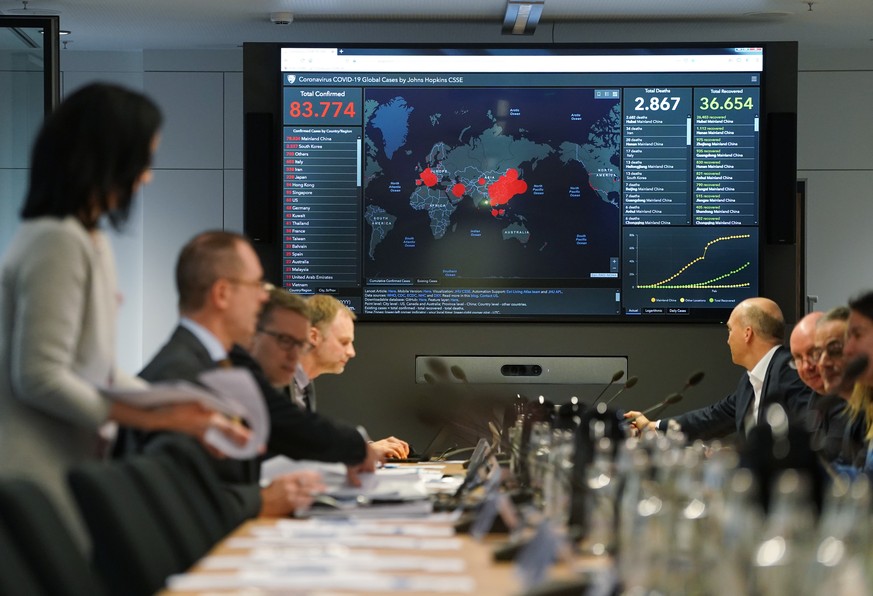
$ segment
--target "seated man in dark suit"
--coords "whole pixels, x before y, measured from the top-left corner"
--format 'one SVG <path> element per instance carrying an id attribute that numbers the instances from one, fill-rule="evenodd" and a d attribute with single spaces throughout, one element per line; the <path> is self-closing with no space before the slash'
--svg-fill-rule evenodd
<path id="1" fill-rule="evenodd" d="M 261 312 L 250 352 L 237 345 L 229 352 L 233 365 L 245 367 L 252 371 L 266 398 L 271 420 L 271 431 L 268 446 L 270 453 L 285 455 L 292 458 L 345 463 L 349 470 L 349 479 L 353 484 L 357 483 L 357 472 L 372 469 L 377 459 L 383 459 L 378 450 L 368 445 L 357 429 L 349 425 L 335 422 L 324 416 L 300 407 L 292 401 L 286 390 L 302 355 L 312 349 L 309 340 L 309 311 L 306 300 L 285 290 L 274 288 L 269 293 L 269 298 Z"/>
<path id="2" fill-rule="evenodd" d="M 808 428 L 812 434 L 812 448 L 827 462 L 834 462 L 841 454 L 848 417 L 845 412 L 847 396 L 841 398 L 839 384 L 842 380 L 843 372 L 842 346 L 849 311 L 845 306 L 824 313 L 818 312 L 809 313 L 798 322 L 791 334 L 789 343 L 794 364 L 802 381 L 814 391 L 809 407 Z"/>
<path id="3" fill-rule="evenodd" d="M 763 419 L 768 405 L 780 403 L 789 415 L 799 421 L 805 420 L 809 402 L 813 393 L 799 378 L 788 349 L 781 345 L 784 338 L 785 324 L 781 310 L 775 302 L 765 298 L 757 297 L 745 300 L 735 307 L 728 321 L 728 342 L 733 362 L 746 370 L 734 392 L 709 406 L 689 412 L 674 418 L 689 440 L 719 438 L 738 431 L 742 436 Z M 653 428 L 665 431 L 669 420 L 651 421 L 632 410 L 625 415 L 636 429 Z"/>
<path id="4" fill-rule="evenodd" d="M 354 357 L 354 313 L 333 296 L 317 294 L 305 299 L 282 290 L 274 290 L 262 312 L 258 327 L 250 352 L 260 365 L 269 381 L 292 402 L 313 417 L 315 410 L 315 398 L 314 379 L 323 374 L 341 374 L 348 360 Z M 404 441 L 392 436 L 371 443 L 371 447 L 383 458 L 406 458 L 409 453 L 409 445 Z M 307 340 L 292 351 L 281 343 L 292 343 L 285 339 L 293 335 Z M 300 335 L 306 327 L 306 335 Z M 303 322 L 303 315 L 309 319 Z"/>
<path id="5" fill-rule="evenodd" d="M 836 414 L 823 422 L 830 430 L 828 437 L 840 432 L 837 455 L 827 459 L 842 470 L 846 467 L 860 467 L 866 456 L 866 442 L 863 437 L 865 425 L 856 419 L 852 419 L 849 404 L 854 388 L 854 379 L 844 379 L 847 360 L 844 351 L 850 311 L 848 307 L 842 306 L 833 309 L 824 315 L 817 323 L 815 334 L 815 349 L 827 398 L 834 401 L 839 408 Z"/>
<path id="6" fill-rule="evenodd" d="M 269 285 L 262 280 L 263 273 L 258 257 L 245 237 L 230 232 L 214 231 L 199 234 L 184 246 L 177 261 L 176 281 L 179 298 L 180 323 L 168 341 L 141 373 L 142 378 L 150 381 L 181 380 L 195 381 L 202 372 L 225 365 L 232 345 L 250 343 L 262 305 L 267 301 Z M 266 516 L 283 516 L 312 503 L 312 493 L 323 489 L 319 476 L 311 472 L 302 472 L 280 477 L 264 488 L 259 487 L 259 460 L 212 459 L 216 470 L 239 506 L 241 517 Z M 134 448 L 141 447 L 148 437 L 127 437 L 128 444 Z"/>

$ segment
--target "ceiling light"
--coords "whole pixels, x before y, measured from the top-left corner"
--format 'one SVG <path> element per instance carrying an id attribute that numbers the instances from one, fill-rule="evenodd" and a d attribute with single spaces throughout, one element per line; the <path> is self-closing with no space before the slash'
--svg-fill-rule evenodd
<path id="1" fill-rule="evenodd" d="M 270 21 L 275 24 L 280 25 L 287 25 L 293 22 L 293 12 L 274 12 L 270 14 Z"/>
<path id="2" fill-rule="evenodd" d="M 524 35 L 532 35 L 540 19 L 542 12 L 545 0 L 508 0 L 502 31 L 503 34 Z"/>
<path id="3" fill-rule="evenodd" d="M 22 0 L 22 8 L 5 9 L 4 14 L 8 15 L 29 16 L 58 16 L 61 12 L 57 10 L 50 10 L 35 8 L 29 8 L 30 0 Z"/>

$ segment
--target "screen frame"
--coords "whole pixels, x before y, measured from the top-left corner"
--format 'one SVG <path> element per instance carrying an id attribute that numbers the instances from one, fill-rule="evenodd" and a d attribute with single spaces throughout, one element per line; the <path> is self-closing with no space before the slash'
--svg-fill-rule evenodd
<path id="1" fill-rule="evenodd" d="M 524 44 L 525 49 L 609 50 L 696 49 L 738 47 L 760 47 L 764 49 L 764 65 L 760 83 L 761 113 L 759 144 L 759 260 L 758 279 L 759 295 L 771 297 L 780 304 L 797 305 L 800 288 L 793 281 L 797 265 L 794 254 L 788 251 L 797 239 L 770 233 L 775 222 L 794 228 L 794 195 L 786 190 L 796 184 L 797 42 L 732 41 L 728 42 L 644 43 L 572 43 Z M 502 43 L 480 44 L 277 43 L 273 42 L 244 43 L 243 94 L 244 113 L 244 229 L 261 257 L 266 275 L 271 279 L 281 279 L 282 207 L 280 181 L 282 116 L 280 112 L 280 50 L 284 47 L 336 47 L 488 50 L 518 48 L 519 44 Z M 565 323 L 570 322 L 617 323 L 710 324 L 725 322 L 731 309 L 696 310 L 694 316 L 674 317 L 638 315 L 523 316 L 448 316 L 370 315 L 358 313 L 361 321 L 402 322 L 505 322 Z M 795 126 L 792 159 L 777 159 L 780 144 L 770 141 L 771 116 L 777 114 L 783 122 L 786 114 L 794 117 Z M 786 318 L 793 320 L 797 312 L 788 312 Z"/>

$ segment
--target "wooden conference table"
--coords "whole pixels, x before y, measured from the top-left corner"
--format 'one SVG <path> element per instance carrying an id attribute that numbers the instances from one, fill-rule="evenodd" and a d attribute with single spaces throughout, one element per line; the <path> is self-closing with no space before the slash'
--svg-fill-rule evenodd
<path id="1" fill-rule="evenodd" d="M 409 558 L 425 558 L 435 565 L 433 569 L 393 569 L 377 570 L 380 576 L 390 576 L 398 580 L 390 589 L 379 589 L 376 580 L 368 581 L 366 568 L 359 562 L 348 574 L 350 585 L 339 585 L 326 581 L 297 587 L 291 579 L 287 585 L 266 587 L 255 569 L 249 568 L 246 576 L 237 576 L 224 582 L 223 579 L 238 573 L 240 568 L 232 569 L 234 557 L 245 563 L 253 557 L 268 558 L 275 564 L 308 556 L 317 556 L 324 543 L 317 539 L 310 542 L 306 537 L 307 527 L 317 534 L 322 526 L 317 521 L 256 519 L 244 523 L 221 542 L 186 574 L 187 587 L 168 588 L 160 593 L 164 596 L 199 595 L 229 593 L 246 593 L 305 594 L 317 596 L 337 594 L 412 594 L 426 596 L 452 594 L 475 594 L 479 596 L 521 595 L 525 590 L 514 563 L 494 561 L 494 549 L 508 540 L 506 534 L 492 534 L 479 541 L 464 533 L 453 533 L 454 522 L 440 513 L 427 518 L 391 519 L 362 519 L 357 522 L 386 531 L 411 531 L 425 527 L 427 534 L 417 535 L 375 534 L 364 544 L 347 543 L 339 538 L 335 544 L 336 549 L 385 562 L 400 561 Z M 556 565 L 549 571 L 549 580 L 559 581 L 572 579 L 574 572 L 565 565 Z M 284 572 L 288 578 L 313 577 L 313 572 L 304 566 L 300 569 L 290 568 Z M 422 541 L 416 548 L 391 548 L 392 538 Z M 608 560 L 579 560 L 583 567 L 590 570 L 608 565 Z M 222 569 L 216 563 L 220 561 L 231 564 Z M 284 535 L 293 536 L 288 543 L 282 541 Z M 431 549 L 428 545 L 438 543 L 442 545 Z M 316 566 L 315 573 L 327 573 Z M 294 537 L 297 531 L 303 531 L 303 535 Z M 253 579 L 248 585 L 246 577 Z M 199 581 L 209 582 L 200 586 Z"/>

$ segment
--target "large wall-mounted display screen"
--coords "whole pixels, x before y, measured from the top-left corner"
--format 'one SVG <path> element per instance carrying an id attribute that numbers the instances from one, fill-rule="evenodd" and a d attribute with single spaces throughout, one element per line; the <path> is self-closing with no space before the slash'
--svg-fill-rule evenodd
<path id="1" fill-rule="evenodd" d="M 277 47 L 275 136 L 281 280 L 284 287 L 299 294 L 330 293 L 346 302 L 364 319 L 515 320 L 605 319 L 723 320 L 736 302 L 759 293 L 761 243 L 763 82 L 766 47 L 728 46 L 694 47 L 573 47 L 429 48 L 353 46 Z"/>

